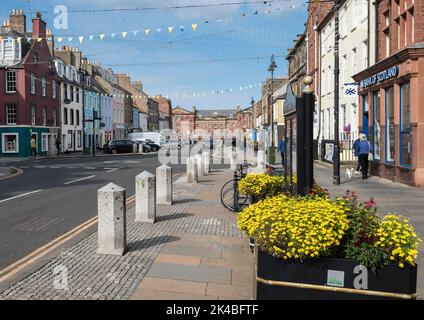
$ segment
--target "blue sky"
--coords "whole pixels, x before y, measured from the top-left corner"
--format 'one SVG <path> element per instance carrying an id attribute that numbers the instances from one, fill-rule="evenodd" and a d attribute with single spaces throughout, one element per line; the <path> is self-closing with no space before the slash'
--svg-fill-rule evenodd
<path id="1" fill-rule="evenodd" d="M 12 9 L 23 9 L 28 17 L 30 9 L 33 15 L 38 11 L 42 11 L 43 16 L 56 37 L 64 36 L 62 43 L 57 45 L 68 44 L 72 46 L 78 46 L 89 59 L 98 61 L 105 66 L 111 66 L 115 72 L 128 73 L 133 80 L 141 80 L 148 95 L 162 94 L 171 98 L 173 106 L 179 105 L 188 108 L 194 106 L 204 109 L 234 108 L 238 105 L 248 107 L 252 96 L 256 101 L 260 96 L 260 84 L 269 75 L 267 69 L 271 55 L 275 53 L 277 66 L 276 76 L 287 75 L 287 64 L 285 56 L 297 34 L 304 32 L 307 13 L 304 0 L 285 0 L 267 4 L 262 3 L 200 8 L 88 12 L 71 12 L 88 9 L 142 8 L 200 4 L 212 4 L 228 2 L 243 2 L 232 0 L 177 0 L 161 1 L 119 0 L 2 0 L 0 4 L 0 19 L 5 20 Z M 69 11 L 68 30 L 57 30 L 53 29 L 54 9 L 55 5 L 65 5 Z M 86 36 L 82 44 L 77 40 L 80 35 Z M 190 27 L 195 22 L 198 26 L 195 33 Z M 170 34 L 166 28 L 170 26 L 175 27 Z M 105 34 L 104 40 L 100 40 L 98 34 Z M 123 40 L 121 32 L 129 32 Z M 89 41 L 89 35 L 94 35 L 93 41 Z M 145 29 L 151 30 L 146 37 Z M 184 26 L 184 31 L 180 31 L 180 26 Z M 111 33 L 116 33 L 115 37 L 111 38 Z M 68 42 L 68 37 L 73 37 L 72 41 Z M 258 15 L 251 14 L 258 10 Z M 132 31 L 139 31 L 136 35 Z"/>

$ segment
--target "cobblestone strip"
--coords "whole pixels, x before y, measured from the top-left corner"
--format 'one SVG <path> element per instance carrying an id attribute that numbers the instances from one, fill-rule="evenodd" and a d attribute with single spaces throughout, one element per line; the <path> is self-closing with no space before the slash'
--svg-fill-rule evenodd
<path id="1" fill-rule="evenodd" d="M 134 208 L 130 208 L 127 212 L 127 231 L 128 251 L 123 257 L 96 255 L 97 243 L 97 233 L 93 234 L 55 258 L 35 272 L 1 293 L 0 299 L 128 299 L 135 290 L 165 243 L 177 240 L 173 235 L 178 232 L 184 232 L 209 235 L 220 235 L 234 237 L 239 237 L 243 235 L 237 230 L 235 216 L 230 214 L 225 218 L 212 218 L 195 216 L 187 213 L 191 204 L 190 200 L 196 197 L 203 186 L 195 184 L 179 183 L 174 186 L 174 194 L 175 204 L 171 206 L 158 206 L 157 214 L 158 222 L 154 224 L 134 223 Z M 67 277 L 67 289 L 57 289 L 56 283 L 64 285 L 63 276 Z"/>

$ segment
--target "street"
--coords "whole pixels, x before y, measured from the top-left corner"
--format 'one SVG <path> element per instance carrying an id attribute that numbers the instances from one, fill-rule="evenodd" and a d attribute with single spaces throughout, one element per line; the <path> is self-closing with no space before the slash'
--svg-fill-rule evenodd
<path id="1" fill-rule="evenodd" d="M 54 239 L 97 215 L 97 190 L 108 183 L 112 182 L 123 187 L 127 190 L 127 199 L 134 194 L 134 177 L 145 170 L 154 173 L 156 168 L 160 165 L 156 154 L 149 155 L 125 155 L 105 157 L 87 158 L 28 160 L 13 164 L 25 171 L 20 175 L 0 182 L 0 270 Z M 185 169 L 184 165 L 177 165 L 172 167 L 174 175 L 180 173 Z"/>

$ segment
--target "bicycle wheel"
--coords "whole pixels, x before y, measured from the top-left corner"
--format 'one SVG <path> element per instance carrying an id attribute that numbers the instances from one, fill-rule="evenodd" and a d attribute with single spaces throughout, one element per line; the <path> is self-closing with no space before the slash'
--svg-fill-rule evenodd
<path id="1" fill-rule="evenodd" d="M 239 191 L 237 192 L 237 196 L 238 210 L 239 212 L 244 210 L 244 209 L 250 205 L 249 201 L 249 197 L 248 196 L 243 194 Z"/>
<path id="2" fill-rule="evenodd" d="M 221 190 L 220 196 L 221 202 L 225 208 L 229 210 L 234 212 L 235 211 L 234 204 L 234 180 L 231 180 L 224 184 Z"/>

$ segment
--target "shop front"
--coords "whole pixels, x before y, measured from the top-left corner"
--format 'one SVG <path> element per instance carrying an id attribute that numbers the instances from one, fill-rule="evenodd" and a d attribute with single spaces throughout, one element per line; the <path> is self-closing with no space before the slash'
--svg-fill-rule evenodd
<path id="1" fill-rule="evenodd" d="M 390 179 L 394 181 L 416 186 L 424 186 L 424 48 L 414 47 L 409 47 L 390 57 L 381 61 L 369 68 L 354 76 L 355 81 L 359 82 L 359 96 L 360 100 L 359 125 L 360 132 L 365 133 L 371 143 L 373 160 L 370 165 L 371 174 Z"/>

